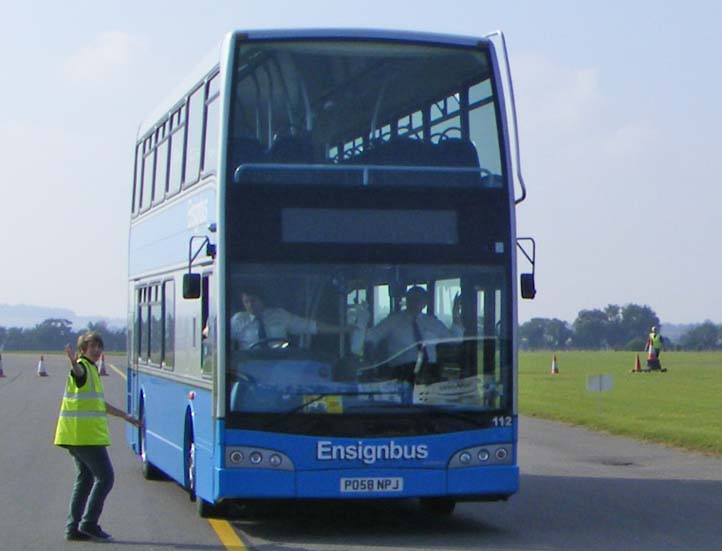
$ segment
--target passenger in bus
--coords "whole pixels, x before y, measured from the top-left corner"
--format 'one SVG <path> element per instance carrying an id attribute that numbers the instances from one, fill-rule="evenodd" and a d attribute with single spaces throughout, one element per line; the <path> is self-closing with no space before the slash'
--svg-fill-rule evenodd
<path id="1" fill-rule="evenodd" d="M 245 311 L 239 311 L 232 316 L 230 320 L 231 337 L 236 348 L 245 349 L 267 347 L 287 346 L 289 335 L 314 335 L 319 333 L 334 334 L 344 334 L 351 331 L 353 327 L 338 326 L 324 323 L 295 315 L 282 308 L 267 307 L 263 294 L 260 289 L 248 287 L 242 292 L 241 297 Z"/>
<path id="2" fill-rule="evenodd" d="M 374 327 L 368 330 L 365 337 L 365 342 L 376 348 L 382 343 L 386 343 L 387 365 L 391 368 L 389 376 L 407 381 L 414 382 L 422 372 L 429 378 L 438 380 L 436 347 L 432 344 L 425 344 L 426 341 L 459 337 L 463 336 L 461 312 L 461 303 L 458 296 L 454 299 L 451 328 L 447 328 L 437 317 L 422 311 L 429 305 L 429 293 L 422 287 L 416 286 L 407 290 L 405 309 L 391 314 Z"/>

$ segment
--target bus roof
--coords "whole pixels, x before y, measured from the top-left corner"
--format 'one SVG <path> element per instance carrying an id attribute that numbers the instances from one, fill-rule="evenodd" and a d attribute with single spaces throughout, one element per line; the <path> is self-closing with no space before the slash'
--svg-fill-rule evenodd
<path id="1" fill-rule="evenodd" d="M 274 40 L 309 39 L 362 39 L 393 40 L 457 46 L 472 47 L 482 42 L 489 42 L 487 37 L 478 37 L 385 29 L 344 28 L 332 29 L 276 29 L 254 30 L 236 30 L 228 33 L 211 49 L 185 78 L 174 88 L 173 92 L 144 119 L 139 123 L 137 141 L 154 127 L 158 121 L 166 115 L 215 67 L 219 64 L 222 50 L 232 37 L 241 38 L 245 40 Z"/>
<path id="2" fill-rule="evenodd" d="M 366 39 L 395 40 L 465 46 L 473 46 L 480 42 L 487 42 L 486 38 L 423 32 L 382 29 L 348 28 L 332 29 L 273 29 L 248 31 L 238 30 L 233 33 L 237 35 L 244 35 L 250 40 L 289 39 L 309 39 L 313 38 L 324 39 L 338 38 L 343 39 Z"/>

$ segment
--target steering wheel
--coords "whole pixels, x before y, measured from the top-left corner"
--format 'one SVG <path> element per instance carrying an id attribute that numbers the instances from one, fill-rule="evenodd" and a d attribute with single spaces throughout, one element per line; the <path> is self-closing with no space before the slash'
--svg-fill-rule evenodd
<path id="1" fill-rule="evenodd" d="M 252 344 L 248 349 L 250 350 L 257 349 L 263 347 L 267 347 L 273 349 L 283 348 L 287 348 L 290 344 L 288 340 L 281 337 L 275 338 L 268 338 L 260 340 Z"/>

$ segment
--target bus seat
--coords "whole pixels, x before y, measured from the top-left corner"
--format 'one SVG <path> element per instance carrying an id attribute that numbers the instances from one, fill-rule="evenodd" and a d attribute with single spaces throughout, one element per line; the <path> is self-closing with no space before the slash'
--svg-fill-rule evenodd
<path id="1" fill-rule="evenodd" d="M 424 166 L 429 164 L 429 159 L 431 150 L 431 146 L 427 143 L 421 140 L 404 137 L 398 137 L 387 143 L 381 150 L 381 155 L 384 160 L 384 164 L 407 166 Z"/>
<path id="2" fill-rule="evenodd" d="M 275 139 L 269 151 L 269 155 L 271 163 L 311 163 L 314 157 L 313 152 L 313 146 L 309 138 L 304 136 L 282 136 Z"/>
<path id="3" fill-rule="evenodd" d="M 455 138 L 450 138 L 441 141 L 435 146 L 436 150 L 434 155 L 437 165 L 442 166 L 464 168 L 476 168 L 480 167 L 477 149 L 470 140 Z M 459 173 L 446 175 L 445 178 L 448 184 L 453 185 L 478 185 L 480 181 L 480 177 L 479 173 L 470 173 Z"/>
<path id="4" fill-rule="evenodd" d="M 394 166 L 427 166 L 429 162 L 431 147 L 428 143 L 404 136 L 397 137 L 390 141 L 376 144 L 369 152 L 367 164 Z M 376 183 L 401 186 L 422 184 L 429 175 L 422 172 L 410 171 L 381 171 L 372 178 Z"/>
<path id="5" fill-rule="evenodd" d="M 435 157 L 438 159 L 437 164 L 443 166 L 468 167 L 480 167 L 477 149 L 471 141 L 458 138 L 450 138 L 440 141 L 436 146 Z"/>

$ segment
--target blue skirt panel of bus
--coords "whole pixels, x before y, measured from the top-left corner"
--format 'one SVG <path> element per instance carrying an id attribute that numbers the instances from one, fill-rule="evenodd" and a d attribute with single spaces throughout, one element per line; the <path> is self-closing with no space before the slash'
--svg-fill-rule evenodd
<path id="1" fill-rule="evenodd" d="M 268 433 L 253 431 L 225 430 L 225 450 L 239 448 L 247 457 L 251 450 L 257 450 L 266 458 L 275 453 L 280 454 L 293 464 L 284 469 L 254 468 L 247 464 L 235 467 L 224 465 L 217 469 L 216 498 L 269 497 L 328 498 L 371 498 L 458 495 L 468 496 L 511 495 L 518 490 L 519 471 L 516 465 L 516 426 L 502 428 L 413 437 L 365 438 L 330 438 Z M 462 450 L 503 445 L 510 452 L 504 464 L 462 467 L 457 462 L 454 468 L 448 468 L 451 460 Z"/>
<path id="2" fill-rule="evenodd" d="M 519 471 L 517 466 L 500 466 L 457 469 L 383 469 L 302 471 L 298 472 L 243 469 L 218 469 L 218 487 L 222 489 L 218 498 L 381 498 L 455 495 L 464 496 L 511 495 L 519 490 Z"/>

